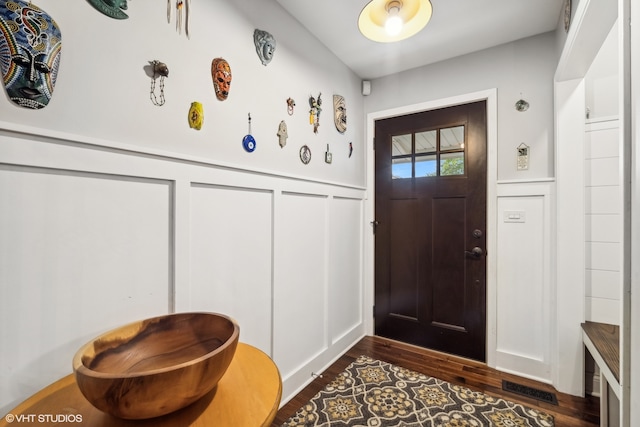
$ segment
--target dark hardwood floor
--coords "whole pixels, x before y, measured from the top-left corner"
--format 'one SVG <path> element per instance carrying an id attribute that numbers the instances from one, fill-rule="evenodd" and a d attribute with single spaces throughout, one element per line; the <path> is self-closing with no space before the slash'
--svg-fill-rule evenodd
<path id="1" fill-rule="evenodd" d="M 365 355 L 432 376 L 455 384 L 464 385 L 471 389 L 477 390 L 531 407 L 537 408 L 554 416 L 556 427 L 599 427 L 599 399 L 591 396 L 584 398 L 559 393 L 550 385 L 489 369 L 485 364 L 442 353 L 436 352 L 378 337 L 365 337 L 353 347 L 325 371 L 322 378 L 317 378 L 279 410 L 272 426 L 279 426 L 292 415 L 328 383 L 361 355 Z M 557 394 L 558 406 L 502 390 L 502 379 Z"/>

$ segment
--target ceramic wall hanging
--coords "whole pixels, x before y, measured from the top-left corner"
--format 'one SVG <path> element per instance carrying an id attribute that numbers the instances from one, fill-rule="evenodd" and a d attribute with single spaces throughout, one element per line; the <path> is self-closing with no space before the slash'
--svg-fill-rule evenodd
<path id="1" fill-rule="evenodd" d="M 226 100 L 228 97 L 232 80 L 232 75 L 229 63 L 224 58 L 216 58 L 212 60 L 211 71 L 216 97 L 222 101 Z"/>
<path id="2" fill-rule="evenodd" d="M 176 30 L 178 34 L 182 34 L 183 27 L 187 38 L 190 38 L 190 30 L 189 26 L 191 9 L 191 0 L 167 0 L 167 22 L 170 23 L 171 22 L 172 12 L 175 8 L 176 18 L 175 16 L 176 24 Z"/>
<path id="3" fill-rule="evenodd" d="M 334 120 L 336 128 L 340 133 L 345 133 L 347 126 L 347 120 L 345 100 L 343 96 L 339 95 L 333 95 L 334 116 Z"/>
<path id="4" fill-rule="evenodd" d="M 311 159 L 311 152 L 310 148 L 306 145 L 305 145 L 301 147 L 300 152 L 300 158 L 303 164 L 305 164 L 305 165 L 309 163 Z"/>
<path id="5" fill-rule="evenodd" d="M 62 44 L 62 35 L 57 23 L 46 12 L 29 2 L 20 0 L 4 1 L 0 0 L 0 70 L 2 74 L 4 87 L 10 100 L 21 107 L 32 109 L 40 109 L 49 104 L 57 78 Z"/>
<path id="6" fill-rule="evenodd" d="M 123 11 L 128 9 L 127 0 L 87 0 L 95 9 L 99 11 L 105 15 L 115 19 L 127 19 L 128 15 Z"/>
<path id="7" fill-rule="evenodd" d="M 519 99 L 515 104 L 515 109 L 520 112 L 524 112 L 528 110 L 530 105 L 526 100 L 522 99 Z"/>
<path id="8" fill-rule="evenodd" d="M 286 123 L 283 119 L 279 125 L 277 135 L 279 139 L 279 144 L 282 149 L 286 144 L 288 136 L 288 131 Z"/>
<path id="9" fill-rule="evenodd" d="M 327 150 L 325 153 L 325 161 L 327 164 L 331 164 L 332 162 L 332 154 L 329 150 L 329 144 L 327 144 Z"/>
<path id="10" fill-rule="evenodd" d="M 322 103 L 321 96 L 320 92 L 317 99 L 312 96 L 309 97 L 310 113 L 309 120 L 311 125 L 313 125 L 314 133 L 318 133 L 319 121 L 320 116 L 322 109 L 321 107 Z"/>
<path id="11" fill-rule="evenodd" d="M 289 97 L 286 101 L 287 105 L 287 111 L 290 116 L 293 115 L 294 112 L 295 102 L 292 98 Z"/>
<path id="12" fill-rule="evenodd" d="M 201 129 L 203 124 L 204 118 L 203 105 L 199 102 L 192 102 L 188 114 L 188 121 L 189 125 L 192 129 L 199 130 Z"/>
<path id="13" fill-rule="evenodd" d="M 161 106 L 165 104 L 165 99 L 164 90 L 165 84 L 164 80 L 169 74 L 169 70 L 166 64 L 157 60 L 149 61 L 149 65 L 146 67 L 147 73 L 151 78 L 150 99 L 153 104 L 157 106 Z M 159 100 L 156 94 L 156 84 L 159 79 Z"/>
<path id="14" fill-rule="evenodd" d="M 267 65 L 272 59 L 276 48 L 276 40 L 269 32 L 257 29 L 255 29 L 254 34 L 254 42 L 257 54 L 261 61 L 263 65 Z"/>
<path id="15" fill-rule="evenodd" d="M 248 134 L 243 137 L 243 147 L 245 151 L 250 152 L 250 153 L 254 151 L 256 147 L 256 142 L 254 137 L 252 136 L 251 131 L 251 116 L 249 112 L 248 117 Z"/>

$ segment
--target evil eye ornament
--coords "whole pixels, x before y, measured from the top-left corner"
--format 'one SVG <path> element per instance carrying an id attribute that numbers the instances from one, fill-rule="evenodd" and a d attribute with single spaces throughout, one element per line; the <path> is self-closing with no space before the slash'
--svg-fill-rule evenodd
<path id="1" fill-rule="evenodd" d="M 251 135 L 246 135 L 243 139 L 243 147 L 246 151 L 250 153 L 254 151 L 256 147 L 256 142 L 253 136 Z"/>

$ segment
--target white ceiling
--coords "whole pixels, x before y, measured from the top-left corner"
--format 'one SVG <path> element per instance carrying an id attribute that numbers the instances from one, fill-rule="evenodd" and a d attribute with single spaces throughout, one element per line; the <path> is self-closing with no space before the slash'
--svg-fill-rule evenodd
<path id="1" fill-rule="evenodd" d="M 554 30 L 558 24 L 564 0 L 432 0 L 433 14 L 431 21 L 419 34 L 406 40 L 389 44 L 370 41 L 360 34 L 357 27 L 358 15 L 369 0 L 277 0 L 279 4 L 312 33 L 362 79 L 372 79 L 428 64 Z"/>

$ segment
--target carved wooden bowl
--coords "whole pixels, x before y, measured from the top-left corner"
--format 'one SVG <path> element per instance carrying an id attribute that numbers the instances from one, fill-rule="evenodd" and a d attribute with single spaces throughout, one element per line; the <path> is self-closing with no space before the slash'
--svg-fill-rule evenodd
<path id="1" fill-rule="evenodd" d="M 233 319 L 217 313 L 177 313 L 143 320 L 117 328 L 94 339 L 79 349 L 72 360 L 77 384 L 82 393 L 93 406 L 117 417 L 127 419 L 142 419 L 165 415 L 191 404 L 213 389 L 225 372 L 233 358 L 239 337 L 239 327 Z"/>

